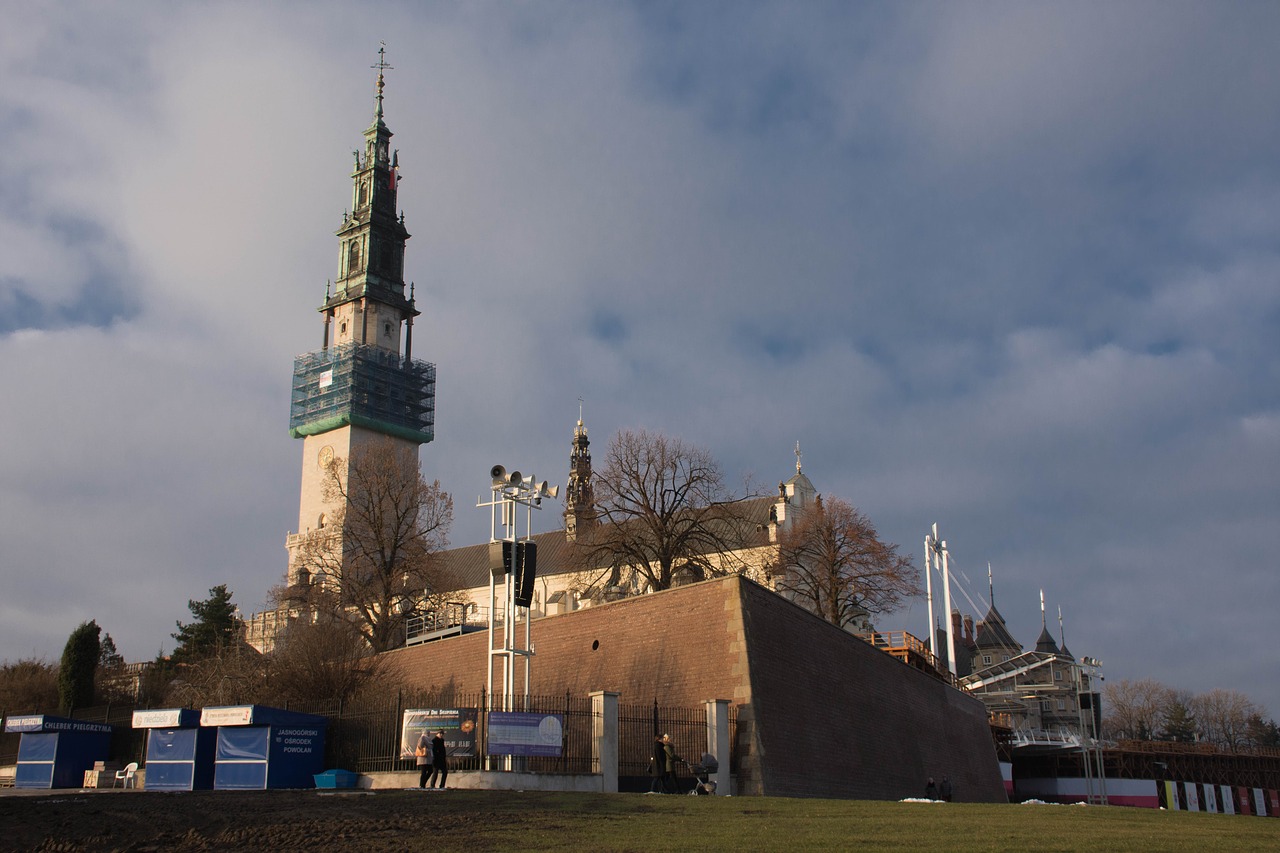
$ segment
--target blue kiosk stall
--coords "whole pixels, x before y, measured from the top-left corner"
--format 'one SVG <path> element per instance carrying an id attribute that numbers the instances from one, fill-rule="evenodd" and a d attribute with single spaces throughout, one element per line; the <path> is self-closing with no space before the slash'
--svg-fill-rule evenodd
<path id="1" fill-rule="evenodd" d="M 213 788 L 215 763 L 216 729 L 200 727 L 200 712 L 192 709 L 135 710 L 132 720 L 133 729 L 147 729 L 145 786 L 147 790 L 185 791 Z"/>
<path id="2" fill-rule="evenodd" d="M 113 726 L 47 715 L 10 716 L 5 723 L 5 733 L 21 733 L 14 783 L 15 788 L 79 788 L 84 786 L 85 771 L 91 770 L 97 761 L 104 761 L 109 757 Z"/>
<path id="3" fill-rule="evenodd" d="M 257 790 L 283 788 L 311 788 L 315 786 L 314 775 L 323 770 L 325 737 L 327 718 L 258 705 L 206 707 L 201 714 L 201 726 L 217 728 L 214 777 L 214 790 Z"/>

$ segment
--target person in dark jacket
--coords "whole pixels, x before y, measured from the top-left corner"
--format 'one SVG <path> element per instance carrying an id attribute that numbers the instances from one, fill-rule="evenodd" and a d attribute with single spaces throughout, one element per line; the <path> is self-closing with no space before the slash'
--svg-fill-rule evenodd
<path id="1" fill-rule="evenodd" d="M 933 778 L 929 777 L 927 782 L 925 795 L 927 799 L 932 800 L 938 799 L 938 792 L 936 784 Z"/>
<path id="2" fill-rule="evenodd" d="M 939 795 L 942 800 L 946 802 L 951 802 L 952 798 L 952 784 L 948 776 L 944 775 L 939 786 Z"/>
<path id="3" fill-rule="evenodd" d="M 651 785 L 649 793 L 660 793 L 665 773 L 666 755 L 662 735 L 655 735 L 649 770 L 651 778 Z"/>
<path id="4" fill-rule="evenodd" d="M 431 742 L 431 753 L 432 767 L 430 775 L 425 785 L 430 789 L 438 774 L 439 780 L 438 789 L 444 789 L 448 773 L 447 753 L 444 738 L 444 731 L 439 731 Z"/>

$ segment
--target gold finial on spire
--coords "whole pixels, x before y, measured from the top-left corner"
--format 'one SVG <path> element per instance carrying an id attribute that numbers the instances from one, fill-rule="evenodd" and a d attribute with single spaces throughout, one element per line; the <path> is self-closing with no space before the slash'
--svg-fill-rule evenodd
<path id="1" fill-rule="evenodd" d="M 385 62 L 385 50 L 386 42 L 380 42 L 379 57 L 377 64 L 369 67 L 379 70 L 376 85 L 377 92 L 376 99 L 377 103 L 375 117 L 381 119 L 383 115 L 383 111 L 382 107 L 384 83 L 384 71 L 395 68 Z"/>
<path id="2" fill-rule="evenodd" d="M 796 470 L 797 474 L 801 473 L 802 463 L 802 454 L 799 441 L 797 441 L 794 452 L 796 457 Z"/>

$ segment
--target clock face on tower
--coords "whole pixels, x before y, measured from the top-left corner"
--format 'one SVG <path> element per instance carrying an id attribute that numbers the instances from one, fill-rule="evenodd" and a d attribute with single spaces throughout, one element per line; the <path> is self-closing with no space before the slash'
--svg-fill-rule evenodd
<path id="1" fill-rule="evenodd" d="M 334 451 L 331 445 L 326 445 L 319 450 L 318 459 L 318 464 L 321 469 L 327 469 L 334 459 Z"/>

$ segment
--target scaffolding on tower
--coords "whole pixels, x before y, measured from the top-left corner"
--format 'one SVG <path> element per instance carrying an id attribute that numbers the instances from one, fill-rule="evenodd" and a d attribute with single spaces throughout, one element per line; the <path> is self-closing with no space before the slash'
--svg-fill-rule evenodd
<path id="1" fill-rule="evenodd" d="M 343 426 L 360 426 L 421 444 L 434 440 L 434 430 L 436 369 L 434 364 L 402 357 L 398 353 L 371 345 L 347 343 L 295 357 L 290 413 L 290 434 L 295 438 L 323 433 Z"/>

